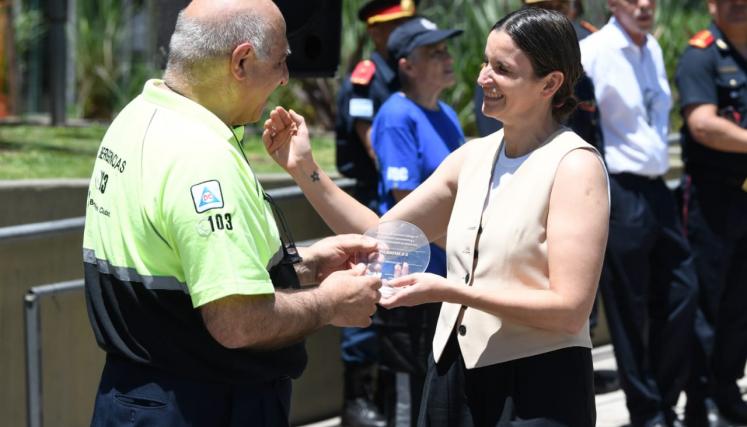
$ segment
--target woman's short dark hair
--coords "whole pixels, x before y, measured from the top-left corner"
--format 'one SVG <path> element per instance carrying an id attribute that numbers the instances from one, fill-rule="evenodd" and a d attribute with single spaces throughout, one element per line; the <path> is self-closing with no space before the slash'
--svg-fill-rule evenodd
<path id="1" fill-rule="evenodd" d="M 574 28 L 566 17 L 555 11 L 538 8 L 527 8 L 518 10 L 507 15 L 496 23 L 491 30 L 506 32 L 514 42 L 529 58 L 536 76 L 543 77 L 554 71 L 560 71 L 564 76 L 564 80 L 552 99 L 552 109 L 553 117 L 559 122 L 565 121 L 575 108 L 578 102 L 573 94 L 575 84 L 582 72 L 580 49 Z"/>

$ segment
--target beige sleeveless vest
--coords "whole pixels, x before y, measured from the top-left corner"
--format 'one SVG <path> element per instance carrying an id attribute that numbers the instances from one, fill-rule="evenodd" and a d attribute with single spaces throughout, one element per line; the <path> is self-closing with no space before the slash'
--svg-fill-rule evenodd
<path id="1" fill-rule="evenodd" d="M 491 176 L 503 137 L 503 131 L 470 142 L 463 148 L 468 149 L 459 176 L 458 189 L 448 228 L 447 241 L 447 267 L 449 280 L 471 286 L 488 288 L 495 292 L 507 292 L 521 288 L 541 289 L 549 287 L 549 275 L 546 228 L 550 195 L 557 167 L 564 156 L 572 150 L 580 148 L 594 149 L 574 133 L 564 128 L 550 137 L 549 142 L 532 152 L 514 174 L 509 184 L 501 187 L 492 196 L 483 214 L 483 208 L 490 186 Z M 588 324 L 578 333 L 573 335 L 543 330 L 511 322 L 479 310 L 445 302 L 441 310 L 433 343 L 434 356 L 437 362 L 453 329 L 458 326 L 457 338 L 467 369 L 495 364 L 573 346 L 591 347 Z M 478 228 L 483 228 L 477 247 Z"/>

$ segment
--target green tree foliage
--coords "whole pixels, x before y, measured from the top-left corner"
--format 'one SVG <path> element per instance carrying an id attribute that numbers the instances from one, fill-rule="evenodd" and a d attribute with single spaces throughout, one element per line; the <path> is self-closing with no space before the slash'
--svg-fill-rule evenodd
<path id="1" fill-rule="evenodd" d="M 141 91 L 144 83 L 148 78 L 160 74 L 143 58 L 133 56 L 131 47 L 133 24 L 132 15 L 138 11 L 130 0 L 77 0 L 76 68 L 77 86 L 77 103 L 74 115 L 87 118 L 109 119 Z"/>

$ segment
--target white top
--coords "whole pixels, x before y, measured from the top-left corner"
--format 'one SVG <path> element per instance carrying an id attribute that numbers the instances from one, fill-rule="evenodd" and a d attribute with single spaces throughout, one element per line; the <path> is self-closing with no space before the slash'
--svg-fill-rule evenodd
<path id="1" fill-rule="evenodd" d="M 651 177 L 663 175 L 668 169 L 667 135 L 669 128 L 668 117 L 672 102 L 661 49 L 655 38 L 648 34 L 644 46 L 638 47 L 613 17 L 601 30 L 580 41 L 583 67 L 594 83 L 596 100 L 599 107 L 605 146 L 605 159 L 610 173 L 627 172 Z"/>
<path id="2" fill-rule="evenodd" d="M 505 151 L 505 143 L 502 143 L 499 155 L 494 167 L 492 175 L 490 188 L 483 207 L 483 212 L 487 207 L 491 199 L 493 199 L 500 188 L 506 186 L 510 181 L 516 171 L 529 156 L 531 152 L 519 157 L 513 158 L 506 156 Z"/>

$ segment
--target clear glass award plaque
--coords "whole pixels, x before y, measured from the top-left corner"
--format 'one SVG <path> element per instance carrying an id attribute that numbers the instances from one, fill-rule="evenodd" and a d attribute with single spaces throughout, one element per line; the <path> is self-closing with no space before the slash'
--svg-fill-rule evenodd
<path id="1" fill-rule="evenodd" d="M 424 233 L 416 226 L 405 221 L 396 220 L 382 222 L 364 234 L 378 240 L 378 251 L 370 255 L 367 264 L 367 274 L 381 276 L 382 282 L 381 294 L 385 298 L 392 295 L 397 290 L 388 286 L 386 281 L 402 275 L 424 272 L 430 260 L 430 248 L 428 240 Z"/>

